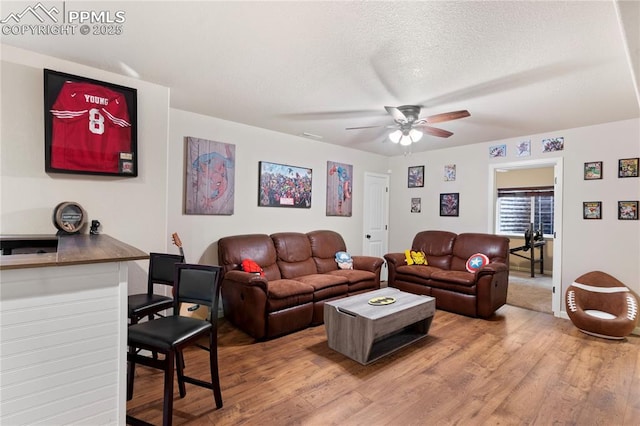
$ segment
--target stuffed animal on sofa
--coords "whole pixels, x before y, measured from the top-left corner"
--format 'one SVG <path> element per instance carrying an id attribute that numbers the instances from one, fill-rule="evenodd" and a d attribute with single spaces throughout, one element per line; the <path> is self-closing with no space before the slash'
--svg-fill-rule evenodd
<path id="1" fill-rule="evenodd" d="M 342 251 L 338 251 L 335 256 L 335 260 L 337 263 L 339 268 L 342 269 L 353 269 L 353 261 L 349 253 Z"/>
<path id="2" fill-rule="evenodd" d="M 428 263 L 424 252 L 421 251 L 405 250 L 405 258 L 407 265 L 427 265 Z"/>

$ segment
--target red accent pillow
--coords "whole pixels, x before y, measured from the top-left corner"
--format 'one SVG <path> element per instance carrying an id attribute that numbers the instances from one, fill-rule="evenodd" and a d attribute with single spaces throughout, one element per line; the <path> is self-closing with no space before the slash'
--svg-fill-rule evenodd
<path id="1" fill-rule="evenodd" d="M 260 276 L 264 276 L 264 272 L 262 268 L 254 261 L 251 259 L 244 259 L 241 264 L 243 271 L 251 273 L 259 274 Z"/>

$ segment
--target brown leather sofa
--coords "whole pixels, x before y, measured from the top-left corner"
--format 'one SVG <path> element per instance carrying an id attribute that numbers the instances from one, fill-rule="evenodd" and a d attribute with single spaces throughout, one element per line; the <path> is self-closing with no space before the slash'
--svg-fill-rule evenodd
<path id="1" fill-rule="evenodd" d="M 306 233 L 288 232 L 271 234 L 254 234 L 223 237 L 218 242 L 219 265 L 223 267 L 224 275 L 221 291 L 224 314 L 230 322 L 256 339 L 268 339 L 323 323 L 324 302 L 380 288 L 380 273 L 383 259 L 369 256 L 352 256 L 354 270 L 340 270 L 335 260 L 336 251 L 346 251 L 346 245 L 340 234 L 326 229 Z M 264 276 L 241 271 L 241 262 L 247 258 L 252 259 L 264 270 Z"/>
<path id="2" fill-rule="evenodd" d="M 474 233 L 457 234 L 445 231 L 430 230 L 420 232 L 415 236 L 410 250 L 425 252 L 428 265 L 407 265 L 404 253 L 389 253 L 384 256 L 388 266 L 388 282 L 390 287 L 395 287 L 403 291 L 436 297 L 436 308 L 473 317 L 488 318 L 499 308 L 506 303 L 509 271 L 509 238 L 490 234 Z M 489 263 L 477 272 L 471 273 L 466 270 L 467 260 L 475 253 L 484 253 L 489 259 Z"/>

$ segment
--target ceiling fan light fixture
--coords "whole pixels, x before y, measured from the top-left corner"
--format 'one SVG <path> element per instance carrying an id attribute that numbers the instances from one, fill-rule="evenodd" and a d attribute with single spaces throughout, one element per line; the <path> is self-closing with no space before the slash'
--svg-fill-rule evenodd
<path id="1" fill-rule="evenodd" d="M 389 138 L 394 144 L 398 144 L 399 143 L 402 136 L 403 136 L 402 131 L 398 129 L 394 131 L 389 134 Z"/>
<path id="2" fill-rule="evenodd" d="M 408 146 L 412 144 L 412 139 L 410 135 L 403 135 L 400 140 L 400 145 L 404 146 Z"/>
<path id="3" fill-rule="evenodd" d="M 409 132 L 409 136 L 410 136 L 412 141 L 414 142 L 418 142 L 423 136 L 423 134 L 420 130 L 414 129 L 413 129 Z"/>

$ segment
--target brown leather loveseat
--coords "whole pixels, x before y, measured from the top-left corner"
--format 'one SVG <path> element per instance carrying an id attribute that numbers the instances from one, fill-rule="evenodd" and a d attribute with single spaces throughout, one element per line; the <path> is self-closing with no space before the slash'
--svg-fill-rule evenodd
<path id="1" fill-rule="evenodd" d="M 389 274 L 388 278 L 390 287 L 395 287 L 403 291 L 436 297 L 436 308 L 473 317 L 488 318 L 499 308 L 506 303 L 509 271 L 509 238 L 491 234 L 473 233 L 457 234 L 445 231 L 430 230 L 417 233 L 411 246 L 411 250 L 424 252 L 428 265 L 407 265 L 404 253 L 389 253 L 384 256 L 387 261 Z M 488 256 L 489 263 L 474 274 L 467 271 L 466 264 L 470 257 L 478 252 Z"/>
<path id="2" fill-rule="evenodd" d="M 224 315 L 230 322 L 256 339 L 268 339 L 323 323 L 324 302 L 380 288 L 380 275 L 383 259 L 369 256 L 352 256 L 354 270 L 339 269 L 335 260 L 336 251 L 346 251 L 346 245 L 340 234 L 326 229 L 306 233 L 288 232 L 271 234 L 254 234 L 223 237 L 218 242 L 219 265 L 223 267 L 224 275 L 221 290 Z M 244 259 L 252 259 L 264 270 L 264 276 L 242 271 L 241 264 Z"/>

